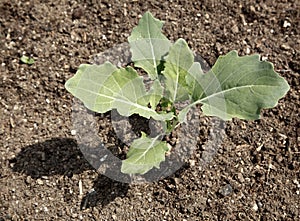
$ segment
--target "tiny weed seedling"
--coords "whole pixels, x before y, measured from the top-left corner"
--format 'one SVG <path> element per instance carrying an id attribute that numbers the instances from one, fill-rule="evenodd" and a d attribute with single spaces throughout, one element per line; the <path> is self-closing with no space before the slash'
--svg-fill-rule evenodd
<path id="1" fill-rule="evenodd" d="M 30 65 L 34 64 L 35 61 L 34 60 L 32 57 L 30 57 L 23 55 L 20 59 L 21 62 L 26 64 Z"/>
<path id="2" fill-rule="evenodd" d="M 147 90 L 144 84 L 143 77 L 138 74 L 137 70 L 129 66 L 125 68 L 118 68 L 109 62 L 99 65 L 82 64 L 75 75 L 66 82 L 65 86 L 68 91 L 81 100 L 88 109 L 102 114 L 115 108 L 121 116 L 129 116 L 136 114 L 149 119 L 151 118 L 162 123 L 166 135 L 183 122 L 188 123 L 186 117 L 189 110 L 197 104 L 201 104 L 201 110 L 205 115 L 218 117 L 224 120 L 229 120 L 234 117 L 251 120 L 259 119 L 261 109 L 275 107 L 279 99 L 283 97 L 289 89 L 288 83 L 275 72 L 272 63 L 261 61 L 259 55 L 238 56 L 236 51 L 232 51 L 225 55 L 218 58 L 211 70 L 204 74 L 199 63 L 194 61 L 193 53 L 184 39 L 178 39 L 175 43 L 171 43 L 161 32 L 163 22 L 153 17 L 150 12 L 146 12 L 132 32 L 128 39 L 133 62 L 135 67 L 143 69 L 148 75 L 151 80 L 151 87 Z M 145 174 L 154 167 L 159 168 L 161 162 L 165 160 L 165 155 L 170 150 L 167 142 L 161 141 L 160 136 L 152 137 L 142 132 L 141 137 L 133 141 L 127 154 L 127 158 L 122 161 L 121 172 L 128 174 Z M 176 104 L 188 100 L 189 104 L 180 110 L 176 110 Z"/>

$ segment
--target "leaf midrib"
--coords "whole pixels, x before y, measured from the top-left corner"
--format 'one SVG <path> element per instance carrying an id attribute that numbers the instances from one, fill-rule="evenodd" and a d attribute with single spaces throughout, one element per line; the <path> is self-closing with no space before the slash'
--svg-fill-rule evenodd
<path id="1" fill-rule="evenodd" d="M 211 98 L 220 94 L 229 92 L 233 90 L 248 88 L 257 87 L 279 87 L 279 85 L 266 85 L 260 84 L 262 85 L 256 85 L 250 84 L 252 85 L 246 85 L 234 87 L 220 91 L 212 94 L 193 103 L 191 104 L 197 104 L 201 103 L 206 100 Z"/>
<path id="2" fill-rule="evenodd" d="M 154 145 L 159 136 L 158 136 L 156 137 L 155 137 L 151 143 L 148 147 L 149 148 L 145 148 L 145 150 L 141 156 L 137 158 L 134 162 L 136 163 L 134 164 L 138 164 L 135 162 L 137 162 L 144 157 L 145 159 L 145 156 L 150 150 L 151 149 L 156 147 Z M 138 149 L 137 147 L 136 149 Z"/>
<path id="3" fill-rule="evenodd" d="M 158 75 L 157 70 L 156 66 L 157 68 L 157 66 L 155 57 L 154 52 L 152 41 L 152 39 L 150 33 L 150 27 L 149 20 L 149 16 L 148 14 L 147 21 L 147 28 L 148 38 L 150 41 L 151 52 L 152 56 L 153 64 L 155 70 L 156 76 Z"/>

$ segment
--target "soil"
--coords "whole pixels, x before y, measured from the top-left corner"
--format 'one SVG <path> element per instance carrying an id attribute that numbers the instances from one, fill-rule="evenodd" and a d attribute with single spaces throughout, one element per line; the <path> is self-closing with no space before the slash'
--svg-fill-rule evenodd
<path id="1" fill-rule="evenodd" d="M 300 220 L 300 123 L 299 118 L 300 28 L 300 8 L 298 0 L 260 1 L 215 0 L 193 1 L 117 1 L 35 0 L 29 1 L 1 0 L 0 9 L 0 137 L 0 220 L 187 220 Z M 181 37 L 186 39 L 191 48 L 199 54 L 211 65 L 216 61 L 217 57 L 234 49 L 241 55 L 257 53 L 274 64 L 275 70 L 289 82 L 291 88 L 286 97 L 280 100 L 277 107 L 263 111 L 261 120 L 251 121 L 235 120 L 226 123 L 225 136 L 217 152 L 206 166 L 202 168 L 203 151 L 200 144 L 206 132 L 201 129 L 195 154 L 173 175 L 155 182 L 143 184 L 125 184 L 110 179 L 98 173 L 84 158 L 73 135 L 71 114 L 73 98 L 64 88 L 65 81 L 74 75 L 79 65 L 91 61 L 96 54 L 126 41 L 132 29 L 137 23 L 141 15 L 149 9 L 155 17 L 165 21 L 164 34 L 173 41 Z M 19 62 L 22 55 L 32 56 L 35 62 L 32 66 Z M 99 122 L 108 125 L 109 118 L 102 117 Z"/>

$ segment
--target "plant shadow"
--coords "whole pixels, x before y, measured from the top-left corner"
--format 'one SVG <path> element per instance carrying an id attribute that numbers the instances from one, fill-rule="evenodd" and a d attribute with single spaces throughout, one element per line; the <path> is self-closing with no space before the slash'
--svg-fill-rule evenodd
<path id="1" fill-rule="evenodd" d="M 75 174 L 79 174 L 87 170 L 95 170 L 85 159 L 79 148 L 78 148 L 76 140 L 68 138 L 53 138 L 42 142 L 33 144 L 23 148 L 17 156 L 9 160 L 10 164 L 13 164 L 12 170 L 18 173 L 22 173 L 34 179 L 40 178 L 44 176 L 53 176 L 58 174 L 61 175 L 71 177 Z M 97 206 L 100 204 L 103 207 L 120 195 L 122 197 L 126 195 L 129 187 L 129 185 L 121 182 L 114 181 L 109 178 L 99 174 L 97 178 L 94 182 L 93 187 L 82 199 L 80 208 L 85 209 Z"/>
<path id="2" fill-rule="evenodd" d="M 23 173 L 35 179 L 45 176 L 58 175 L 56 174 L 64 175 L 70 177 L 74 174 L 78 174 L 86 170 L 93 169 L 84 158 L 82 154 L 77 146 L 77 142 L 73 139 L 67 138 L 53 138 L 42 142 L 30 145 L 26 147 L 22 148 L 21 152 L 14 158 L 9 160 L 12 165 L 13 163 L 13 168 L 12 168 L 14 172 Z"/>
<path id="3" fill-rule="evenodd" d="M 93 188 L 90 190 L 88 192 L 83 198 L 81 202 L 80 209 L 82 210 L 94 207 L 101 205 L 101 207 L 104 207 L 111 202 L 117 197 L 125 197 L 127 194 L 129 188 L 129 184 L 111 180 L 111 179 L 105 176 L 101 175 L 99 175 L 93 184 Z"/>

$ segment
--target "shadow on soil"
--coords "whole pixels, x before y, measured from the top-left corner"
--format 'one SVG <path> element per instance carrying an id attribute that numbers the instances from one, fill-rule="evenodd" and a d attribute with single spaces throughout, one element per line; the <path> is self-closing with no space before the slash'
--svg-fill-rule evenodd
<path id="1" fill-rule="evenodd" d="M 13 166 L 13 172 L 23 173 L 34 179 L 40 178 L 43 176 L 50 176 L 59 174 L 65 176 L 71 177 L 75 174 L 78 174 L 86 170 L 94 170 L 94 168 L 85 160 L 74 139 L 66 138 L 53 138 L 44 142 L 38 143 L 24 147 L 20 153 L 14 158 L 9 161 Z M 81 203 L 81 209 L 97 206 L 100 203 L 103 207 L 119 196 L 125 196 L 128 190 L 128 184 L 126 184 L 114 181 L 100 174 L 97 179 L 94 181 L 93 188 L 86 194 Z"/>
<path id="2" fill-rule="evenodd" d="M 49 176 L 58 174 L 63 175 L 70 177 L 74 174 L 78 174 L 86 170 L 93 169 L 85 160 L 79 149 L 77 148 L 77 144 L 74 139 L 66 138 L 55 138 L 39 143 L 33 144 L 23 148 L 21 152 L 14 158 L 9 161 L 14 164 L 13 171 L 25 174 L 35 179 L 44 176 Z"/>
<path id="3" fill-rule="evenodd" d="M 125 197 L 128 191 L 129 185 L 126 183 L 122 183 L 115 181 L 114 181 L 107 177 L 101 175 L 100 174 L 96 180 L 95 180 L 93 184 L 93 188 L 88 192 L 82 200 L 81 203 L 80 208 L 81 210 L 89 208 L 94 207 L 100 204 L 103 207 L 113 201 L 117 197 Z"/>

